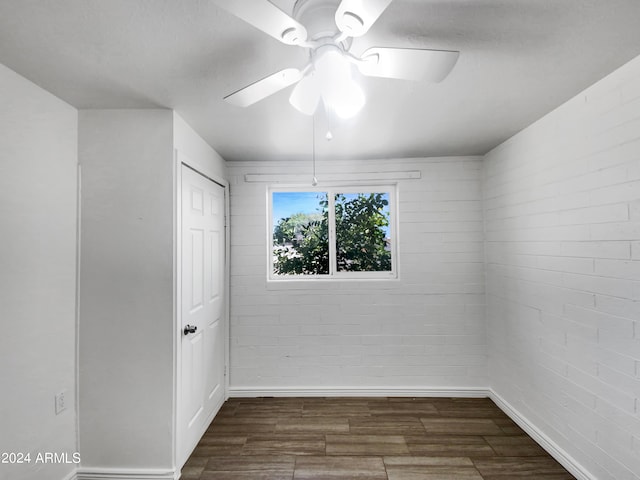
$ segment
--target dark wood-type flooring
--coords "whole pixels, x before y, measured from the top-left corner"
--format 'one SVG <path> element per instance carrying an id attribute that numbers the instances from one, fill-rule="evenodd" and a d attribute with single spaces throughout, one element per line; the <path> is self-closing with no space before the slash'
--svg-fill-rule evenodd
<path id="1" fill-rule="evenodd" d="M 378 480 L 497 480 L 517 479 L 554 480 L 574 480 L 572 476 L 510 419 L 490 399 L 412 398 L 260 398 L 256 399 L 230 399 L 223 406 L 183 469 L 181 480 L 229 480 L 248 479 L 281 480 L 357 479 Z"/>

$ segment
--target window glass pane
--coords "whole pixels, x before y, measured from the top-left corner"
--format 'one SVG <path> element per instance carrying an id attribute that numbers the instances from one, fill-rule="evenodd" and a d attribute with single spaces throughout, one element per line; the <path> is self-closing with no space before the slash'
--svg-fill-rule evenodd
<path id="1" fill-rule="evenodd" d="M 328 213 L 328 194 L 324 192 L 272 192 L 273 255 L 273 274 L 278 275 L 313 275 L 329 273 Z"/>
<path id="2" fill-rule="evenodd" d="M 335 214 L 337 271 L 373 272 L 392 271 L 392 255 L 391 250 L 389 193 L 335 193 Z"/>

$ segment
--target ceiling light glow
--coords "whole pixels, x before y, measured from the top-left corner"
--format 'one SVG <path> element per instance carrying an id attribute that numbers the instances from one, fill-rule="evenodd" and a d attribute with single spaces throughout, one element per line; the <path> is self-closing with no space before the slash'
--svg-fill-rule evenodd
<path id="1" fill-rule="evenodd" d="M 340 49 L 332 45 L 328 45 L 318 49 L 313 64 L 313 71 L 300 81 L 290 96 L 290 103 L 297 109 L 308 116 L 314 113 L 321 98 L 327 112 L 333 112 L 339 117 L 345 119 L 355 116 L 363 107 L 366 101 L 362 88 L 357 84 L 352 75 L 353 69 L 352 63 L 345 57 Z"/>

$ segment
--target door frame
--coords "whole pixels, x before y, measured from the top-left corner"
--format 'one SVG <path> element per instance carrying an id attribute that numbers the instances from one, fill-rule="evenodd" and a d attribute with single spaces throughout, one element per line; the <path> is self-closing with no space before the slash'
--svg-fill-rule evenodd
<path id="1" fill-rule="evenodd" d="M 173 280 L 174 288 L 173 337 L 173 387 L 172 452 L 174 472 L 178 476 L 187 459 L 180 458 L 182 437 L 179 422 L 181 371 L 180 361 L 182 352 L 182 334 L 181 327 L 182 323 L 181 304 L 182 300 L 181 279 L 182 264 L 181 260 L 182 250 L 182 169 L 183 165 L 222 187 L 224 191 L 224 226 L 225 250 L 224 286 L 223 343 L 225 347 L 224 358 L 224 388 L 223 397 L 225 401 L 229 396 L 230 307 L 229 303 L 230 295 L 230 266 L 229 189 L 229 181 L 214 174 L 206 172 L 204 166 L 194 161 L 179 150 L 174 149 L 174 191 L 173 200 L 174 210 L 173 214 L 174 222 Z"/>

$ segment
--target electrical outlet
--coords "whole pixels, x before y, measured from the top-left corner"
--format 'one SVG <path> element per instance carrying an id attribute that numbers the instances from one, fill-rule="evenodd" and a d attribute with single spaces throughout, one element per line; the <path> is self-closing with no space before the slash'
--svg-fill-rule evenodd
<path id="1" fill-rule="evenodd" d="M 55 395 L 55 411 L 56 415 L 60 414 L 62 412 L 67 409 L 66 400 L 66 390 L 64 390 Z"/>

